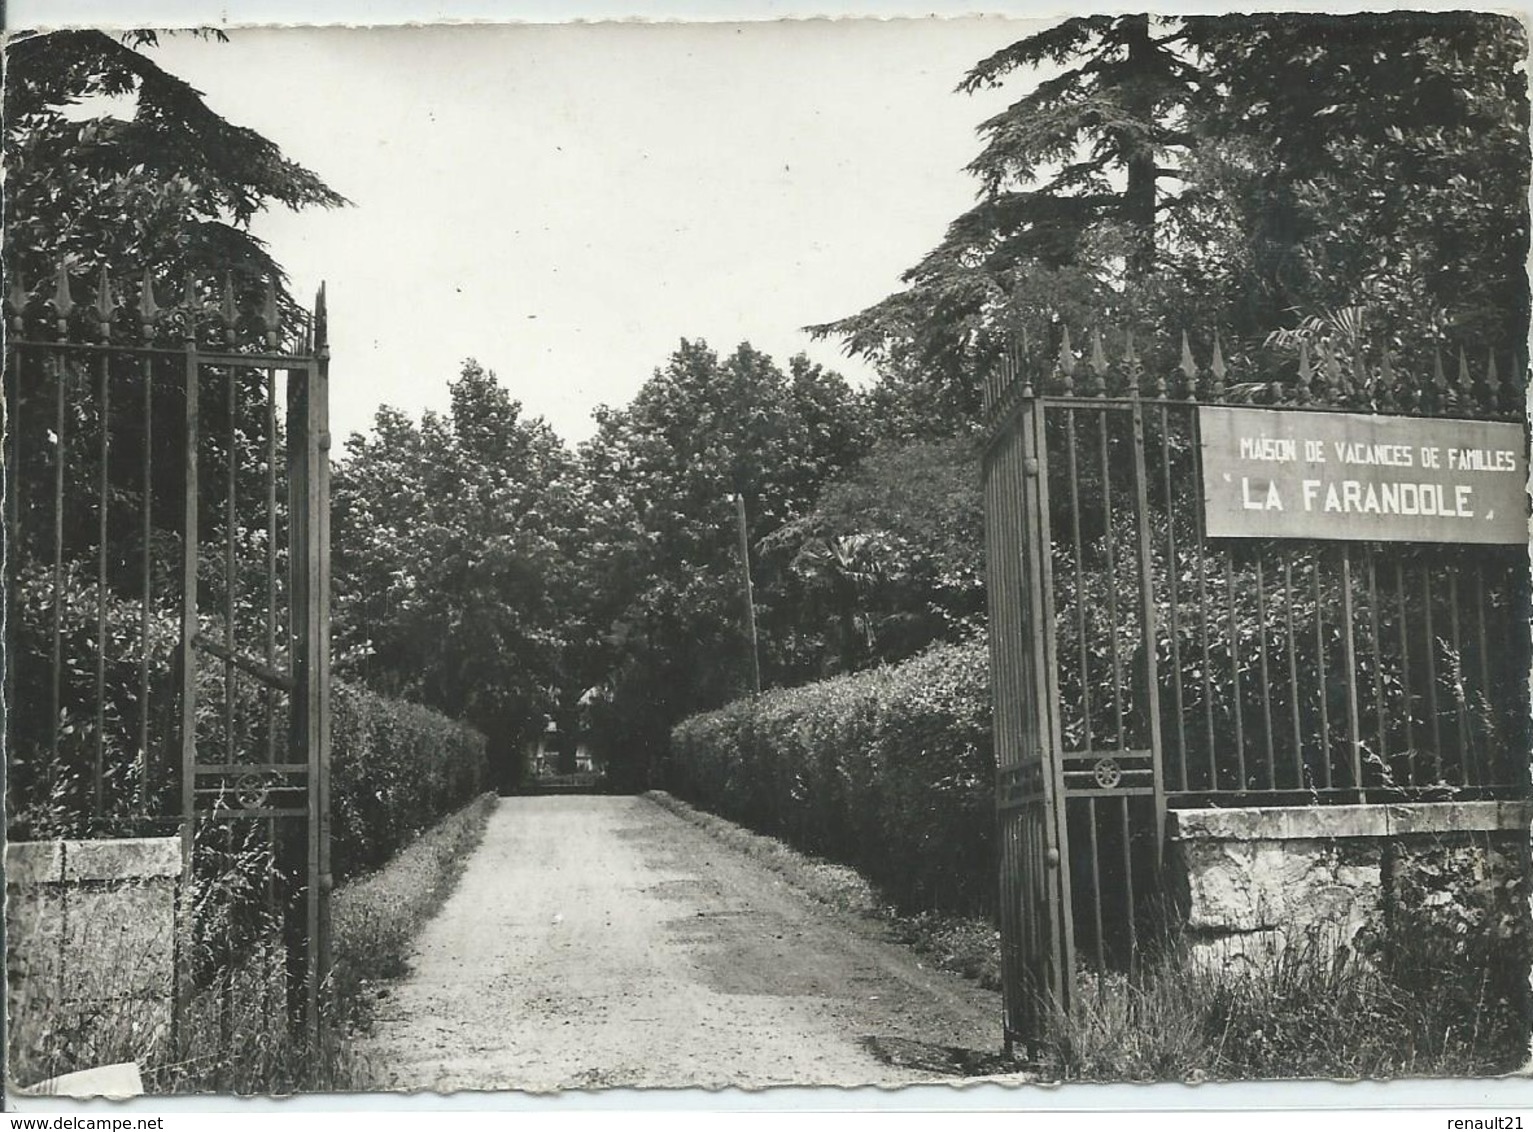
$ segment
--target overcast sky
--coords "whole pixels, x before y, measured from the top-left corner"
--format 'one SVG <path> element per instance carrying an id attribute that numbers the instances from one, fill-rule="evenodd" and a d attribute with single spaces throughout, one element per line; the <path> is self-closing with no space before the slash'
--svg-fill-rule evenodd
<path id="1" fill-rule="evenodd" d="M 871 373 L 832 342 L 815 343 L 798 328 L 855 312 L 882 297 L 973 200 L 975 182 L 961 170 L 977 151 L 976 125 L 1027 88 L 1023 83 L 971 97 L 952 90 L 970 64 L 1042 25 L 991 18 L 929 20 L 236 30 L 225 44 L 173 37 L 156 52 L 161 64 L 202 90 L 218 113 L 265 134 L 355 203 L 346 210 L 264 215 L 255 226 L 306 298 L 325 279 L 331 306 L 334 424 L 341 435 L 367 427 L 380 402 L 410 410 L 446 406 L 446 385 L 468 356 L 493 369 L 517 398 L 571 442 L 589 436 L 594 405 L 625 403 L 682 338 L 702 338 L 723 353 L 745 339 L 783 362 L 799 350 L 861 382 Z"/>

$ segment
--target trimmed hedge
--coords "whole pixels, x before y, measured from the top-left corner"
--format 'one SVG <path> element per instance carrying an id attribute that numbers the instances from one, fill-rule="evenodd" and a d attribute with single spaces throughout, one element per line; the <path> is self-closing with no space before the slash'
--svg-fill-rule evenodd
<path id="1" fill-rule="evenodd" d="M 681 721 L 673 730 L 665 776 L 668 789 L 693 803 L 813 853 L 857 866 L 902 912 L 938 909 L 966 914 L 990 914 L 995 897 L 994 770 L 988 649 L 984 640 L 937 647 L 901 664 L 768 693 Z"/>
<path id="2" fill-rule="evenodd" d="M 477 730 L 420 705 L 392 700 L 360 688 L 336 682 L 332 696 L 332 870 L 339 881 L 379 867 L 417 835 L 483 792 L 487 778 L 486 739 Z"/>

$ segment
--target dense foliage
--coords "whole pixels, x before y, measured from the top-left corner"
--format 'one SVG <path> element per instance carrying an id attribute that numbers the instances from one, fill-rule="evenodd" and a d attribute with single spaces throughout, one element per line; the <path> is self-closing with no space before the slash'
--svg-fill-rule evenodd
<path id="1" fill-rule="evenodd" d="M 980 126 L 983 148 L 969 168 L 981 183 L 978 203 L 954 221 L 937 247 L 904 275 L 904 288 L 859 314 L 814 328 L 891 367 L 920 370 L 957 408 L 974 411 L 979 382 L 1009 334 L 1024 332 L 1035 347 L 1052 350 L 1063 325 L 1131 325 L 1142 339 L 1173 352 L 1180 331 L 1222 332 L 1227 346 L 1269 367 L 1288 363 L 1255 354 L 1269 334 L 1344 310 L 1356 311 L 1366 335 L 1417 361 L 1434 346 L 1463 343 L 1504 353 L 1523 349 L 1528 314 L 1526 186 L 1529 172 L 1524 29 L 1510 16 L 1456 12 L 1355 15 L 1081 16 L 1067 19 L 977 62 L 959 86 L 966 91 L 1038 76 L 1015 102 Z"/>
<path id="2" fill-rule="evenodd" d="M 609 767 L 636 783 L 662 750 L 669 727 L 686 714 L 720 705 L 749 688 L 749 661 L 734 495 L 743 495 L 753 558 L 761 537 L 808 513 L 824 486 L 851 468 L 867 446 L 862 403 L 840 378 L 798 356 L 785 371 L 746 343 L 722 359 L 702 342 L 683 342 L 624 410 L 598 410 L 598 432 L 582 449 L 590 538 L 585 547 L 588 613 L 599 640 L 591 654 L 592 720 Z M 805 621 L 789 579 L 770 562 L 756 562 L 755 588 L 764 683 L 779 683 L 816 672 L 825 638 Z"/>
<path id="3" fill-rule="evenodd" d="M 73 30 L 20 32 L 8 38 L 5 50 L 4 166 L 6 189 L 5 263 L 8 287 L 19 281 L 33 287 L 62 267 L 93 282 L 104 269 L 119 294 L 135 295 L 146 271 L 161 295 L 180 295 L 185 275 L 195 273 L 203 285 L 229 274 L 244 297 L 260 297 L 269 280 L 282 290 L 285 273 L 249 229 L 251 218 L 274 203 L 290 208 L 343 206 L 346 202 L 313 173 L 286 158 L 272 141 L 213 112 L 194 88 L 153 62 L 156 33 Z"/>
<path id="4" fill-rule="evenodd" d="M 664 783 L 669 790 L 705 808 L 786 840 L 802 849 L 854 865 L 903 911 L 988 912 L 994 904 L 994 765 L 990 719 L 988 652 L 983 640 L 937 647 L 907 662 L 743 700 L 682 722 L 673 730 Z"/>
<path id="5" fill-rule="evenodd" d="M 470 361 L 452 386 L 448 414 L 426 413 L 418 423 L 388 406 L 378 410 L 372 435 L 352 435 L 333 482 L 333 564 L 337 594 L 334 634 L 337 672 L 384 693 L 414 700 L 470 722 L 487 735 L 498 775 L 515 774 L 515 753 L 550 711 L 565 639 L 564 621 L 579 604 L 569 592 L 570 549 L 578 533 L 572 456 L 541 418 L 528 418 L 492 373 Z"/>
<path id="6" fill-rule="evenodd" d="M 354 686 L 337 683 L 332 698 L 332 870 L 340 881 L 378 868 L 422 832 L 471 801 L 485 789 L 488 775 L 483 734 L 420 705 L 388 699 Z"/>
<path id="7" fill-rule="evenodd" d="M 983 521 L 979 458 L 974 440 L 963 438 L 880 445 L 848 475 L 826 486 L 812 512 L 779 528 L 761 541 L 768 564 L 787 559 L 785 578 L 801 625 L 821 626 L 827 646 L 821 652 L 821 675 L 907 659 L 934 642 L 960 640 L 983 627 L 985 603 L 982 551 Z"/>

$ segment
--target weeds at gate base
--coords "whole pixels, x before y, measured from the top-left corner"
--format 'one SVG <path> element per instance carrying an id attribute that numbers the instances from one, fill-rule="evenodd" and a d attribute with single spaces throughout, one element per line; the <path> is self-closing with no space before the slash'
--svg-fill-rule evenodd
<path id="1" fill-rule="evenodd" d="M 1525 1003 L 1502 992 L 1505 972 L 1446 963 L 1447 956 L 1420 931 L 1398 934 L 1389 953 L 1366 953 L 1317 930 L 1275 950 L 1267 962 L 1227 963 L 1176 940 L 1133 976 L 1082 971 L 1071 1011 L 1050 1012 L 1048 1071 L 1063 1080 L 1122 1081 L 1305 1078 L 1386 1078 L 1406 1076 L 1481 1076 L 1508 1073 L 1521 1066 L 1529 1040 Z"/>
<path id="2" fill-rule="evenodd" d="M 92 972 L 89 997 L 69 993 L 62 978 L 32 981 L 29 1000 L 12 1003 L 7 1077 L 16 1086 L 28 1086 L 58 1075 L 95 1066 L 132 1062 L 139 1065 L 146 1093 L 282 1094 L 350 1088 L 354 1075 L 348 1051 L 331 1026 L 323 1029 L 319 1048 L 314 1048 L 287 1022 L 284 953 L 276 941 L 204 973 L 201 986 L 193 992 L 180 1026 L 173 1025 L 169 986 L 147 994 L 150 974 L 143 954 L 117 954 Z"/>
<path id="3" fill-rule="evenodd" d="M 121 953 L 100 968 L 89 1001 L 67 994 L 59 978 L 26 1004 L 12 1003 L 7 1075 L 13 1084 L 26 1085 L 86 1067 L 132 1061 L 140 1065 L 147 1094 L 212 1093 L 255 1095 L 347 1091 L 363 1087 L 363 1072 L 349 1048 L 348 1032 L 366 1024 L 379 981 L 402 974 L 410 941 L 451 892 L 461 861 L 478 844 L 496 799 L 484 794 L 410 844 L 380 870 L 341 887 L 333 896 L 333 969 L 321 997 L 325 1020 L 318 1049 L 287 1023 L 284 953 L 276 940 L 247 949 L 239 962 L 211 964 L 204 972 L 178 1033 L 172 1030 L 168 1000 L 157 1010 L 143 995 L 144 956 Z M 203 891 L 202 908 L 227 908 L 231 904 Z M 205 922 L 199 934 L 204 941 L 221 933 L 221 924 Z"/>

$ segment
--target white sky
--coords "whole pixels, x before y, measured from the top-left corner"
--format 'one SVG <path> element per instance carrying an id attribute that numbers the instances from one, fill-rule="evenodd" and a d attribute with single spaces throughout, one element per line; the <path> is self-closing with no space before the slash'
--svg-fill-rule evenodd
<path id="1" fill-rule="evenodd" d="M 234 29 L 227 45 L 175 37 L 155 54 L 164 66 L 201 89 L 224 117 L 260 131 L 356 203 L 350 209 L 264 215 L 255 225 L 304 298 L 325 279 L 331 309 L 333 420 L 338 435 L 368 427 L 379 402 L 410 410 L 446 406 L 446 385 L 468 356 L 493 369 L 516 397 L 571 442 L 589 436 L 594 405 L 625 403 L 682 338 L 703 338 L 723 354 L 745 339 L 783 363 L 798 350 L 860 382 L 872 375 L 834 342 L 814 343 L 798 328 L 855 312 L 882 297 L 972 201 L 975 184 L 961 169 L 977 153 L 976 124 L 1025 90 L 1023 83 L 972 97 L 952 92 L 968 66 L 1041 25 L 995 19 L 380 28 Z"/>

